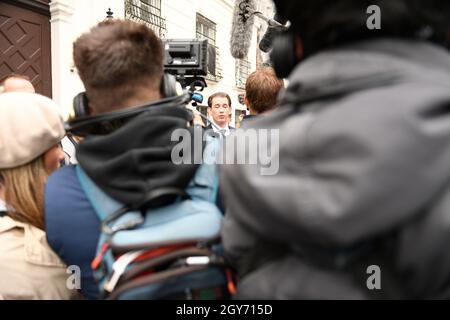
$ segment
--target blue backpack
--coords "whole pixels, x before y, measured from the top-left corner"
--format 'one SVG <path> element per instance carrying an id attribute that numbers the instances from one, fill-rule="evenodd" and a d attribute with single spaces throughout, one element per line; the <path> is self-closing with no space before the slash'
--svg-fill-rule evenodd
<path id="1" fill-rule="evenodd" d="M 84 191 L 102 223 L 102 228 L 95 259 L 91 263 L 99 287 L 101 298 L 125 300 L 158 299 L 205 299 L 210 300 L 227 299 L 234 291 L 232 273 L 225 263 L 220 243 L 220 229 L 223 217 L 216 205 L 218 186 L 218 174 L 215 165 L 205 163 L 200 166 L 182 196 L 172 204 L 143 212 L 137 208 L 131 208 L 116 201 L 103 192 L 87 175 L 80 166 L 76 167 L 77 176 Z"/>

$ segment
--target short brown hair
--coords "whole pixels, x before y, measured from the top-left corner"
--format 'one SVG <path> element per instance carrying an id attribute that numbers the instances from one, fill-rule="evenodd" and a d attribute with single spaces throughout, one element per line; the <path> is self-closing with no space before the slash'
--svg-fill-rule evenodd
<path id="1" fill-rule="evenodd" d="M 218 92 L 211 95 L 208 100 L 208 107 L 210 107 L 211 109 L 212 105 L 213 99 L 218 97 L 223 98 L 227 98 L 230 108 L 232 103 L 230 96 L 226 93 L 222 92 Z"/>
<path id="2" fill-rule="evenodd" d="M 74 61 L 86 89 L 88 98 L 96 107 L 95 111 L 99 113 L 121 108 L 120 104 L 137 93 L 142 88 L 149 90 L 159 90 L 161 80 L 163 72 L 163 51 L 161 41 L 150 28 L 142 24 L 126 20 L 109 20 L 100 23 L 75 41 L 73 48 Z"/>
<path id="3" fill-rule="evenodd" d="M 263 67 L 250 74 L 246 82 L 246 97 L 250 104 L 251 108 L 259 114 L 270 110 L 276 107 L 277 103 L 277 98 L 280 91 L 284 86 L 283 80 L 278 79 L 273 69 L 269 67 Z"/>

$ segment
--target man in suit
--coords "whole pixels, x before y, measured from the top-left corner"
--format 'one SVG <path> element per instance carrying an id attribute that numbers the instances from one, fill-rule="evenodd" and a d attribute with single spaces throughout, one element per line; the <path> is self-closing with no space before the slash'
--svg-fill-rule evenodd
<path id="1" fill-rule="evenodd" d="M 229 114 L 232 109 L 231 106 L 231 99 L 229 95 L 223 92 L 217 92 L 210 96 L 208 100 L 208 113 L 212 119 L 210 124 L 205 128 L 212 136 L 219 136 L 226 137 L 230 135 L 236 128 L 229 126 Z"/>

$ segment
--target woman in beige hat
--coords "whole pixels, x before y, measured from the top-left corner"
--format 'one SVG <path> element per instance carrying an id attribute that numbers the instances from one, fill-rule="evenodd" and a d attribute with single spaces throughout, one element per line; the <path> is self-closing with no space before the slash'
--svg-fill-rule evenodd
<path id="1" fill-rule="evenodd" d="M 59 145 L 65 133 L 59 109 L 53 101 L 37 94 L 27 93 L 6 93 L 0 95 L 0 287 L 0 299 L 68 299 L 77 297 L 78 292 L 67 288 L 68 273 L 64 264 L 50 248 L 47 243 L 44 228 L 44 187 L 49 174 L 59 168 L 59 163 L 65 157 Z"/>

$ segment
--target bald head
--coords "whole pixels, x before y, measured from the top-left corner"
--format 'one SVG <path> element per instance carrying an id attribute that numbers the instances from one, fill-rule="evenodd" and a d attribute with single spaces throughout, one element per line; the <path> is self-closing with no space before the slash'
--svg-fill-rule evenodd
<path id="1" fill-rule="evenodd" d="M 22 92 L 35 93 L 35 89 L 31 82 L 28 80 L 24 78 L 13 76 L 8 78 L 3 82 L 3 92 Z"/>

